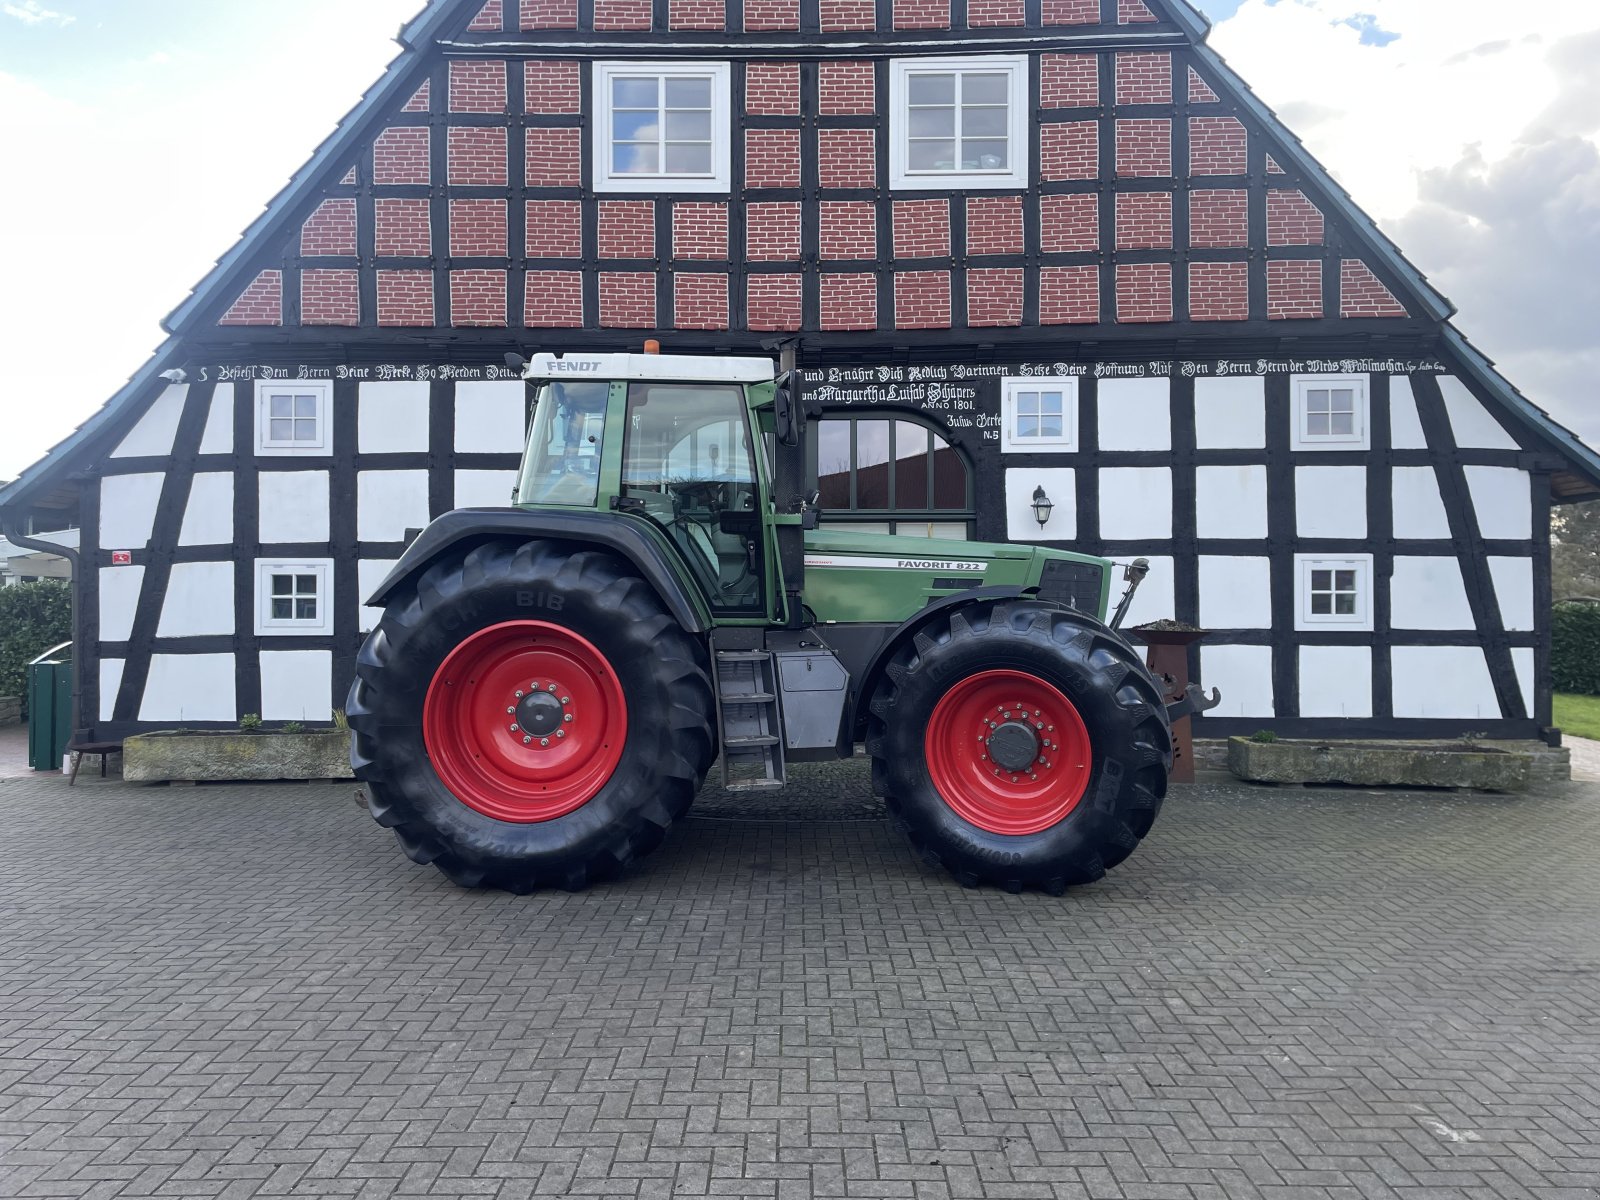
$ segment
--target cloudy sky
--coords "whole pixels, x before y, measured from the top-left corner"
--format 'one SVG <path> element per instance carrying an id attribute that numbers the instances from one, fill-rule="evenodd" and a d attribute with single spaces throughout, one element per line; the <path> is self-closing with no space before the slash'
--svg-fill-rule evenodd
<path id="1" fill-rule="evenodd" d="M 272 4 L 181 0 L 0 0 L 0 156 L 14 185 L 0 190 L 0 228 L 9 268 L 0 285 L 0 347 L 13 367 L 0 395 L 0 479 L 17 474 L 90 414 L 137 368 L 162 338 L 158 326 L 394 57 L 393 34 L 422 0 L 274 0 Z M 1600 446 L 1600 109 L 1600 5 L 1590 0 L 1203 0 L 1215 45 L 1462 312 L 1457 323 L 1534 400 Z"/>

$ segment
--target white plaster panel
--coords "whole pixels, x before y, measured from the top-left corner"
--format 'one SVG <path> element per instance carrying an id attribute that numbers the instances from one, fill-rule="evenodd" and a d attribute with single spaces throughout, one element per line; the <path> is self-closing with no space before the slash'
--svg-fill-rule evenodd
<path id="1" fill-rule="evenodd" d="M 130 638 L 135 614 L 140 598 L 145 571 L 144 566 L 102 567 L 98 574 L 100 640 L 110 642 L 126 641 Z"/>
<path id="2" fill-rule="evenodd" d="M 1464 468 L 1467 483 L 1477 516 L 1480 533 L 1484 538 L 1516 540 L 1528 540 L 1532 530 L 1531 483 L 1528 473 L 1514 468 L 1470 465 Z"/>
<path id="3" fill-rule="evenodd" d="M 271 721 L 329 722 L 332 714 L 332 678 L 331 651 L 263 651 L 260 656 L 262 718 Z"/>
<path id="4" fill-rule="evenodd" d="M 1268 533 L 1267 503 L 1268 491 L 1266 467 L 1261 464 L 1196 467 L 1196 510 L 1197 534 L 1199 538 L 1265 539 Z"/>
<path id="5" fill-rule="evenodd" d="M 1493 583 L 1504 628 L 1509 631 L 1530 631 L 1534 629 L 1533 566 L 1531 558 L 1490 556 L 1487 561 Z"/>
<path id="6" fill-rule="evenodd" d="M 1100 493 L 1100 536 L 1106 540 L 1154 540 L 1171 538 L 1172 525 L 1172 481 L 1170 468 L 1104 468 L 1098 474 Z"/>
<path id="7" fill-rule="evenodd" d="M 1199 617 L 1201 626 L 1208 629 L 1245 629 L 1268 628 L 1272 627 L 1272 610 L 1270 589 L 1270 560 L 1265 557 L 1221 556 L 1200 556 L 1198 561 Z"/>
<path id="8" fill-rule="evenodd" d="M 357 473 L 357 506 L 358 538 L 363 541 L 386 542 L 403 542 L 407 528 L 424 528 L 430 521 L 428 496 L 429 490 L 428 472 L 420 471 L 366 471 Z"/>
<path id="9" fill-rule="evenodd" d="M 138 549 L 145 547 L 150 539 L 165 476 L 154 473 L 129 475 L 107 476 L 101 480 L 100 545 L 105 550 Z"/>
<path id="10" fill-rule="evenodd" d="M 426 381 L 364 382 L 359 387 L 358 413 L 358 444 L 360 453 L 401 453 L 426 452 L 429 448 L 429 413 L 431 385 Z"/>
<path id="11" fill-rule="evenodd" d="M 1535 682 L 1535 660 L 1534 649 L 1527 647 L 1518 647 L 1511 650 L 1512 660 L 1528 716 L 1532 718 L 1535 714 L 1534 688 Z"/>
<path id="12" fill-rule="evenodd" d="M 1150 565 L 1150 571 L 1136 593 L 1124 622 L 1125 629 L 1141 624 L 1164 619 L 1174 619 L 1176 612 L 1174 559 L 1169 556 L 1146 556 Z M 1116 567 L 1113 571 L 1110 602 L 1113 609 L 1119 601 L 1127 586 L 1122 577 L 1122 570 Z M 1117 561 L 1125 563 L 1140 555 L 1130 555 Z"/>
<path id="13" fill-rule="evenodd" d="M 1218 379 L 1196 379 L 1195 386 L 1196 445 L 1201 449 L 1255 449 L 1265 447 L 1265 381 L 1261 376 Z"/>
<path id="14" fill-rule="evenodd" d="M 1212 688 L 1220 689 L 1221 701 L 1218 707 L 1209 711 L 1207 715 L 1218 717 L 1273 717 L 1275 712 L 1272 672 L 1272 648 L 1268 646 L 1211 645 L 1201 644 L 1200 682 L 1209 694 Z"/>
<path id="15" fill-rule="evenodd" d="M 1366 468 L 1359 466 L 1302 466 L 1296 468 L 1296 522 L 1298 535 L 1303 538 L 1363 538 L 1367 535 Z"/>
<path id="16" fill-rule="evenodd" d="M 1518 449 L 1519 445 L 1456 376 L 1441 375 L 1438 381 L 1457 445 L 1464 448 L 1505 449 Z"/>
<path id="17" fill-rule="evenodd" d="M 104 659 L 99 660 L 99 720 L 104 721 L 114 720 L 115 707 L 124 672 L 125 659 Z"/>
<path id="18" fill-rule="evenodd" d="M 1157 451 L 1171 449 L 1171 381 L 1161 378 L 1149 379 L 1105 379 L 1098 383 L 1099 449 L 1105 451 Z"/>
<path id="19" fill-rule="evenodd" d="M 462 382 L 455 385 L 455 445 L 458 452 L 504 453 L 521 453 L 526 439 L 526 385 L 520 381 L 504 382 Z"/>
<path id="20" fill-rule="evenodd" d="M 1435 469 L 1428 467 L 1400 467 L 1393 471 L 1393 516 L 1395 537 L 1403 539 L 1447 539 L 1452 536 Z"/>
<path id="21" fill-rule="evenodd" d="M 189 391 L 189 385 L 168 385 L 153 402 L 129 433 L 111 454 L 111 458 L 144 457 L 148 456 L 161 457 L 170 455 L 173 451 L 177 429 Z"/>
<path id="22" fill-rule="evenodd" d="M 191 655 L 177 654 L 157 654 L 152 656 L 138 720 L 145 721 L 198 722 L 202 721 L 233 722 L 238 719 L 235 658 L 232 653 Z"/>
<path id="23" fill-rule="evenodd" d="M 1372 678 L 1372 649 L 1368 647 L 1344 646 L 1301 646 L 1299 653 L 1299 696 L 1300 716 L 1307 718 L 1371 718 L 1373 711 Z"/>
<path id="24" fill-rule="evenodd" d="M 1396 556 L 1391 581 L 1391 626 L 1396 629 L 1429 630 L 1471 630 L 1475 626 L 1458 559 L 1452 556 Z"/>
<path id="25" fill-rule="evenodd" d="M 1005 496 L 1008 538 L 1015 542 L 1073 541 L 1077 536 L 1076 491 L 1075 469 L 1070 468 L 1013 468 L 1005 470 Z M 1053 504 L 1049 520 L 1041 529 L 1032 508 L 1034 489 L 1042 486 Z"/>
<path id="26" fill-rule="evenodd" d="M 179 536 L 179 544 L 183 546 L 228 545 L 234 541 L 233 518 L 234 476 L 229 472 L 200 473 L 193 477 L 190 494 Z"/>
<path id="27" fill-rule="evenodd" d="M 234 428 L 236 393 L 234 383 L 218 383 L 212 394 L 207 420 L 200 444 L 200 454 L 232 454 L 234 443 Z"/>
<path id="28" fill-rule="evenodd" d="M 231 634 L 235 632 L 234 584 L 235 571 L 232 562 L 196 562 L 173 564 L 157 631 L 157 637 L 181 637 Z"/>
<path id="29" fill-rule="evenodd" d="M 365 603 L 388 574 L 398 560 L 387 559 L 383 560 L 359 560 L 358 565 L 358 580 L 360 607 L 358 615 L 360 631 L 364 633 L 369 632 L 377 626 L 384 610 L 381 606 L 369 606 Z"/>
<path id="30" fill-rule="evenodd" d="M 1421 424 L 1411 380 L 1406 376 L 1392 376 L 1391 381 L 1390 407 L 1391 411 L 1391 444 L 1394 449 L 1427 449 L 1427 441 Z"/>
<path id="31" fill-rule="evenodd" d="M 1498 719 L 1502 716 L 1482 649 L 1476 646 L 1456 647 L 1395 646 L 1391 648 L 1393 685 L 1394 715 L 1398 718 L 1472 719 Z"/>
<path id="32" fill-rule="evenodd" d="M 259 526 L 261 543 L 269 545 L 292 543 L 327 543 L 329 536 L 330 510 L 329 472 L 324 471 L 270 471 L 259 474 Z"/>
<path id="33" fill-rule="evenodd" d="M 511 494 L 516 485 L 518 473 L 514 470 L 457 470 L 454 476 L 454 508 L 479 507 L 505 508 L 511 505 Z"/>

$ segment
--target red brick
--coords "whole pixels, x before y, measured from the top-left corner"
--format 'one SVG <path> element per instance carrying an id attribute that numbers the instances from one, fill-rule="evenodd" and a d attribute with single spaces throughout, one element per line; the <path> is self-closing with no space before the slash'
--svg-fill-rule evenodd
<path id="1" fill-rule="evenodd" d="M 1166 263 L 1123 263 L 1116 267 L 1117 319 L 1118 323 L 1152 323 L 1173 321 L 1173 307 L 1172 266 Z"/>
<path id="2" fill-rule="evenodd" d="M 507 65 L 504 61 L 468 59 L 454 59 L 449 62 L 449 111 L 457 113 L 500 113 L 506 111 L 508 102 Z"/>
<path id="3" fill-rule="evenodd" d="M 1024 274 L 1021 268 L 971 269 L 966 274 L 967 298 L 967 325 L 972 327 L 1017 326 L 1021 324 Z"/>
<path id="4" fill-rule="evenodd" d="M 1275 160 L 1269 153 L 1266 157 L 1266 170 L 1269 175 L 1281 175 L 1285 173 L 1279 164 Z"/>
<path id="5" fill-rule="evenodd" d="M 1045 266 L 1040 269 L 1040 323 L 1044 325 L 1067 324 L 1094 324 L 1100 321 L 1099 268 L 1092 265 L 1078 266 Z"/>
<path id="6" fill-rule="evenodd" d="M 1117 249 L 1165 249 L 1173 246 L 1173 196 L 1167 192 L 1123 192 L 1116 197 Z"/>
<path id="7" fill-rule="evenodd" d="M 595 0 L 594 17 L 594 30 L 602 32 L 648 30 L 652 29 L 652 0 Z"/>
<path id="8" fill-rule="evenodd" d="M 1248 319 L 1248 262 L 1193 262 L 1189 268 L 1189 298 L 1190 318 L 1195 321 L 1242 321 Z"/>
<path id="9" fill-rule="evenodd" d="M 1187 78 L 1188 86 L 1188 100 L 1191 105 L 1198 104 L 1218 103 L 1220 98 L 1204 79 L 1191 66 L 1188 70 Z"/>
<path id="10" fill-rule="evenodd" d="M 679 259 L 727 260 L 729 256 L 728 221 L 728 205 L 720 202 L 682 202 L 673 204 L 673 257 Z"/>
<path id="11" fill-rule="evenodd" d="M 502 199 L 451 199 L 449 206 L 450 232 L 450 253 L 452 257 L 505 257 L 507 253 L 507 202 Z"/>
<path id="12" fill-rule="evenodd" d="M 866 201 L 822 201 L 819 210 L 819 232 L 820 258 L 824 260 L 858 260 L 875 258 L 877 253 L 876 230 L 876 205 Z"/>
<path id="13" fill-rule="evenodd" d="M 820 277 L 820 324 L 823 331 L 871 330 L 877 328 L 877 277 L 871 273 L 825 274 Z"/>
<path id="14" fill-rule="evenodd" d="M 1042 25 L 1047 26 L 1064 26 L 1094 24 L 1100 24 L 1100 0 L 1042 0 Z"/>
<path id="15" fill-rule="evenodd" d="M 929 29 L 949 29 L 951 24 L 949 0 L 893 0 L 893 27 L 898 30 Z"/>
<path id="16" fill-rule="evenodd" d="M 967 24 L 969 28 L 998 27 L 1021 27 L 1025 20 L 1025 5 L 1023 0 L 967 0 Z"/>
<path id="17" fill-rule="evenodd" d="M 267 325 L 276 326 L 282 324 L 282 271 L 268 270 L 260 273 L 242 293 L 218 323 L 224 326 L 254 326 Z"/>
<path id="18" fill-rule="evenodd" d="M 355 199 L 331 199 L 323 202 L 301 228 L 301 255 L 305 257 L 326 256 L 353 256 L 357 254 L 357 212 Z"/>
<path id="19" fill-rule="evenodd" d="M 838 188 L 870 188 L 876 185 L 875 131 L 871 129 L 819 129 L 817 133 L 820 186 L 825 189 Z"/>
<path id="20" fill-rule="evenodd" d="M 432 271 L 415 270 L 393 271 L 381 270 L 376 273 L 376 285 L 379 327 L 431 327 L 436 323 L 434 300 L 434 276 Z"/>
<path id="21" fill-rule="evenodd" d="M 724 31 L 726 27 L 726 7 L 723 0 L 669 0 L 668 20 L 669 30 L 709 30 Z"/>
<path id="22" fill-rule="evenodd" d="M 528 187 L 577 187 L 580 182 L 581 129 L 575 128 L 527 128 L 526 133 L 526 173 Z"/>
<path id="23" fill-rule="evenodd" d="M 1117 177 L 1167 177 L 1172 175 L 1172 134 L 1171 121 L 1167 119 L 1126 119 L 1116 121 Z"/>
<path id="24" fill-rule="evenodd" d="M 301 276 L 301 324 L 307 326 L 354 326 L 360 324 L 359 284 L 360 272 L 355 270 L 305 270 Z"/>
<path id="25" fill-rule="evenodd" d="M 1099 102 L 1099 83 L 1098 56 L 1092 53 L 1042 54 L 1040 61 L 1040 106 L 1046 109 L 1096 106 Z"/>
<path id="26" fill-rule="evenodd" d="M 950 307 L 950 273 L 946 271 L 915 271 L 911 272 L 896 272 L 894 276 L 894 298 L 895 328 L 902 329 L 948 328 L 951 324 Z"/>
<path id="27" fill-rule="evenodd" d="M 1269 246 L 1320 245 L 1324 242 L 1325 226 L 1323 213 L 1302 192 L 1295 190 L 1269 190 L 1267 197 L 1267 222 L 1268 242 Z"/>
<path id="28" fill-rule="evenodd" d="M 425 81 L 417 90 L 401 111 L 405 113 L 426 113 L 430 111 L 431 105 L 431 81 Z"/>
<path id="29" fill-rule="evenodd" d="M 531 328 L 580 328 L 584 327 L 583 312 L 583 274 L 576 271 L 529 271 L 526 276 L 524 302 L 524 324 Z"/>
<path id="30" fill-rule="evenodd" d="M 430 159 L 430 132 L 427 128 L 409 127 L 396 127 L 385 130 L 376 140 L 374 147 L 373 183 L 377 186 L 427 185 L 431 182 Z"/>
<path id="31" fill-rule="evenodd" d="M 798 188 L 800 184 L 799 130 L 789 129 L 747 129 L 746 133 L 745 186 L 749 188 Z"/>
<path id="32" fill-rule="evenodd" d="M 1318 260 L 1274 260 L 1267 263 L 1267 294 L 1268 316 L 1271 320 L 1314 319 L 1323 316 L 1322 289 L 1322 263 Z"/>
<path id="33" fill-rule="evenodd" d="M 353 187 L 357 185 L 358 181 L 358 172 L 356 167 L 352 166 L 340 180 L 340 186 L 348 186 Z"/>
<path id="34" fill-rule="evenodd" d="M 452 324 L 456 327 L 503 327 L 507 325 L 507 271 L 494 269 L 475 269 L 450 271 L 450 289 Z"/>
<path id="35" fill-rule="evenodd" d="M 468 27 L 468 32 L 503 32 L 503 7 L 502 0 L 487 0 Z"/>
<path id="36" fill-rule="evenodd" d="M 531 61 L 524 62 L 525 106 L 527 112 L 543 114 L 575 114 L 581 112 L 580 91 L 580 65 L 573 61 Z"/>
<path id="37" fill-rule="evenodd" d="M 1242 248 L 1248 245 L 1248 192 L 1241 189 L 1223 190 L 1197 190 L 1190 193 L 1190 246 L 1198 248 Z"/>
<path id="38" fill-rule="evenodd" d="M 532 200 L 526 202 L 526 226 L 525 233 L 526 255 L 529 259 L 546 258 L 568 258 L 577 259 L 582 257 L 582 201 L 564 200 Z"/>
<path id="39" fill-rule="evenodd" d="M 615 328 L 654 328 L 656 324 L 656 277 L 653 273 L 633 272 L 601 272 L 599 280 L 600 326 Z"/>
<path id="40" fill-rule="evenodd" d="M 720 330 L 729 328 L 728 275 L 720 273 L 680 273 L 674 276 L 674 327 L 680 329 L 697 329 Z"/>
<path id="41" fill-rule="evenodd" d="M 783 116 L 798 115 L 800 110 L 799 64 L 791 62 L 752 62 L 746 67 L 745 96 L 745 111 L 750 114 Z"/>
<path id="42" fill-rule="evenodd" d="M 751 261 L 790 261 L 799 259 L 801 243 L 801 207 L 798 201 L 757 202 L 746 205 L 746 258 Z"/>
<path id="43" fill-rule="evenodd" d="M 896 200 L 892 204 L 893 252 L 896 259 L 939 257 L 949 256 L 951 252 L 950 212 L 948 200 L 942 198 L 923 200 Z"/>
<path id="44" fill-rule="evenodd" d="M 824 61 L 819 66 L 820 113 L 824 116 L 847 115 L 870 115 L 876 112 L 875 67 L 871 61 Z"/>
<path id="45" fill-rule="evenodd" d="M 1123 105 L 1171 104 L 1173 96 L 1172 82 L 1173 66 L 1171 54 L 1166 52 L 1118 53 L 1115 57 L 1116 104 Z"/>
<path id="46" fill-rule="evenodd" d="M 873 31 L 876 27 L 876 0 L 820 0 L 820 13 L 821 31 L 826 32 L 859 31 Z"/>
<path id="47" fill-rule="evenodd" d="M 747 328 L 756 331 L 778 331 L 799 330 L 802 320 L 802 276 L 798 274 L 749 274 L 746 281 L 747 303 Z"/>
<path id="48" fill-rule="evenodd" d="M 598 251 L 601 258 L 641 259 L 654 257 L 656 252 L 655 202 L 651 200 L 606 200 L 598 202 Z"/>
<path id="49" fill-rule="evenodd" d="M 1377 318 L 1406 317 L 1407 311 L 1363 260 L 1343 260 L 1341 266 L 1341 316 L 1345 318 Z"/>
<path id="50" fill-rule="evenodd" d="M 519 11 L 519 26 L 521 30 L 552 29 L 575 29 L 577 25 L 577 0 L 520 0 Z"/>
<path id="51" fill-rule="evenodd" d="M 790 31 L 799 30 L 800 5 L 798 0 L 744 0 L 744 27 L 746 31 Z"/>
<path id="52" fill-rule="evenodd" d="M 1248 136 L 1242 123 L 1232 117 L 1195 117 L 1190 119 L 1190 174 L 1197 176 L 1241 175 L 1247 173 L 1248 159 Z"/>
<path id="53" fill-rule="evenodd" d="M 1119 0 L 1118 7 L 1118 18 L 1119 24 L 1127 24 L 1151 22 L 1157 21 L 1157 17 L 1145 4 L 1142 0 Z"/>
<path id="54" fill-rule="evenodd" d="M 1091 252 L 1100 249 L 1099 210 L 1099 197 L 1092 193 L 1044 195 L 1040 197 L 1040 249 L 1047 253 Z"/>
<path id="55" fill-rule="evenodd" d="M 509 182 L 507 159 L 507 136 L 505 128 L 489 127 L 453 127 L 449 130 L 448 149 L 448 173 L 450 186 L 507 186 Z"/>
<path id="56" fill-rule="evenodd" d="M 1040 177 L 1045 180 L 1090 180 L 1099 178 L 1099 127 L 1095 121 L 1044 123 L 1039 127 L 1040 149 Z"/>
<path id="57" fill-rule="evenodd" d="M 1016 195 L 991 195 L 987 196 L 969 196 L 966 200 L 966 254 L 974 256 L 1024 253 L 1022 196 Z"/>
<path id="58" fill-rule="evenodd" d="M 375 254 L 380 257 L 429 257 L 432 253 L 431 224 L 431 203 L 424 199 L 379 198 L 375 200 Z"/>

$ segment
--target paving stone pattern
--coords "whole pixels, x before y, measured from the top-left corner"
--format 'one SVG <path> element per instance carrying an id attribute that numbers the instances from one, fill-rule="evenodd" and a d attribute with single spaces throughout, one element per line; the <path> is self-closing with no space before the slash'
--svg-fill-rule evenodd
<path id="1" fill-rule="evenodd" d="M 632 877 L 581 895 L 510 896 L 458 891 L 430 869 L 412 866 L 339 785 L 161 788 L 44 777 L 0 782 L 0 1194 L 9 1197 L 396 1196 L 1185 1198 L 1594 1198 L 1600 1191 L 1600 787 L 1576 784 L 1528 798 L 1198 787 L 1177 794 L 1140 854 L 1104 883 L 1058 898 L 964 890 L 918 864 L 866 799 L 863 776 L 835 770 L 811 780 L 827 819 L 764 821 L 716 796 Z"/>

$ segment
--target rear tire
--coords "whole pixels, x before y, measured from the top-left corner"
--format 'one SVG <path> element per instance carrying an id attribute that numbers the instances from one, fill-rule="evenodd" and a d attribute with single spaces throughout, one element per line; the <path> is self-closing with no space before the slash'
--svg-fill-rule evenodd
<path id="1" fill-rule="evenodd" d="M 1058 895 L 1070 886 L 1091 882 L 1126 859 L 1150 828 L 1162 805 L 1172 760 L 1172 740 L 1161 692 L 1134 650 L 1114 631 L 1081 613 L 1032 600 L 978 603 L 932 618 L 895 656 L 870 703 L 868 738 L 875 787 L 926 862 L 946 869 L 964 885 L 994 884 L 1014 893 L 1032 887 Z M 1005 723 L 1011 745 L 986 741 Z"/>
<path id="2" fill-rule="evenodd" d="M 714 757 L 711 690 L 702 648 L 667 614 L 652 589 L 613 556 L 544 542 L 492 542 L 434 563 L 409 587 L 392 596 L 381 621 L 362 647 L 347 706 L 355 774 L 366 786 L 369 810 L 415 862 L 432 864 L 459 885 L 525 893 L 547 886 L 576 890 L 616 874 L 661 843 L 669 826 L 686 813 Z M 535 682 L 557 693 L 524 710 L 519 699 Z"/>

